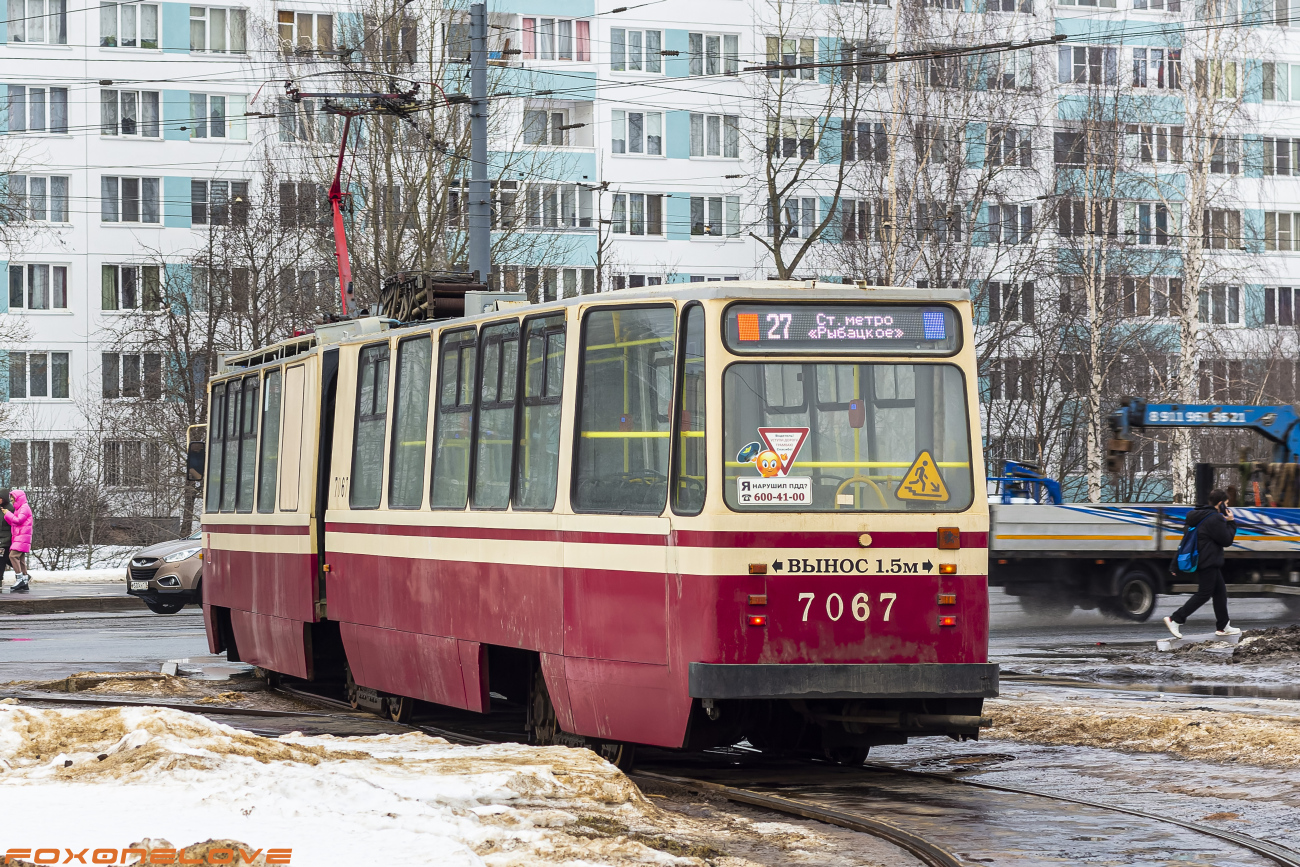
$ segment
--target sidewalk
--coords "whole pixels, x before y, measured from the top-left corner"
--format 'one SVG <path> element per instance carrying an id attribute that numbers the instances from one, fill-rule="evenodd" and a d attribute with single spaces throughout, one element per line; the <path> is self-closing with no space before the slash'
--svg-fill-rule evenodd
<path id="1" fill-rule="evenodd" d="M 148 611 L 143 601 L 127 595 L 124 581 L 109 583 L 57 583 L 43 582 L 33 576 L 30 592 L 23 594 L 14 594 L 10 592 L 14 582 L 10 575 L 6 575 L 3 584 L 3 592 L 0 596 L 0 615 L 29 614 L 45 614 L 71 612 Z"/>

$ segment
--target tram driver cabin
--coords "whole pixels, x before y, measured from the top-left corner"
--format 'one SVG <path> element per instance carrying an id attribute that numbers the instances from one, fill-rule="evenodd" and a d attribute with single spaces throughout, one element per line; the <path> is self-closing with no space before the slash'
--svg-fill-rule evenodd
<path id="1" fill-rule="evenodd" d="M 403 719 L 416 699 L 484 713 L 524 708 L 532 741 L 589 745 L 618 760 L 629 743 L 694 748 L 739 742 L 860 763 L 871 746 L 926 735 L 977 737 L 983 700 L 997 694 L 997 666 L 988 663 L 987 502 L 973 481 L 982 477 L 970 299 L 962 289 L 913 290 L 786 282 L 728 283 L 609 293 L 395 328 L 376 318 L 351 320 L 228 359 L 211 382 L 203 536 L 206 550 L 204 613 L 210 647 L 274 673 L 336 684 L 353 702 Z"/>

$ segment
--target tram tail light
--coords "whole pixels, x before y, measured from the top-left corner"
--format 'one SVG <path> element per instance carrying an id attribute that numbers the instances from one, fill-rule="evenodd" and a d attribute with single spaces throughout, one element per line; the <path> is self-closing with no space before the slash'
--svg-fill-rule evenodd
<path id="1" fill-rule="evenodd" d="M 767 598 L 766 594 L 750 594 L 748 597 L 748 604 L 759 606 L 767 604 Z"/>
<path id="2" fill-rule="evenodd" d="M 938 594 L 938 605 L 955 605 L 957 601 L 956 594 Z"/>
<path id="3" fill-rule="evenodd" d="M 941 550 L 957 550 L 961 548 L 960 533 L 959 528 L 947 527 L 942 527 L 937 529 L 937 547 Z"/>
<path id="4" fill-rule="evenodd" d="M 957 571 L 956 564 L 939 564 L 939 574 L 944 575 L 955 575 Z"/>
<path id="5" fill-rule="evenodd" d="M 939 619 L 939 627 L 955 627 L 957 619 L 955 616 L 941 616 Z"/>
<path id="6" fill-rule="evenodd" d="M 754 575 L 765 575 L 768 571 L 768 563 L 749 563 L 748 568 L 749 574 Z"/>
<path id="7" fill-rule="evenodd" d="M 763 627 L 767 625 L 767 615 L 749 615 L 747 619 L 750 626 L 756 626 Z"/>

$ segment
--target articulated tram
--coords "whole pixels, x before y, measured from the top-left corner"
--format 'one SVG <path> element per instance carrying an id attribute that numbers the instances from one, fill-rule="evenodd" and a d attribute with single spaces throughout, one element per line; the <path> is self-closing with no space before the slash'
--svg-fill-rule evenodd
<path id="1" fill-rule="evenodd" d="M 532 741 L 591 746 L 617 762 L 633 743 L 695 749 L 740 742 L 860 764 L 870 747 L 924 735 L 977 737 L 983 700 L 997 694 L 997 666 L 988 663 L 987 532 L 970 297 L 964 290 L 877 288 L 795 282 L 673 285 L 587 296 L 399 327 L 374 317 L 343 322 L 225 360 L 211 382 L 203 524 L 205 555 L 204 617 L 211 649 L 277 674 L 345 684 L 352 703 L 405 719 L 415 699 L 478 712 L 523 705 Z"/>

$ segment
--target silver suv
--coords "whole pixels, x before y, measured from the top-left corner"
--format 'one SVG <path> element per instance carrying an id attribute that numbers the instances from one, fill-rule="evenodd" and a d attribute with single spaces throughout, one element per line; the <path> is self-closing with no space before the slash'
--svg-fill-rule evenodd
<path id="1" fill-rule="evenodd" d="M 161 614 L 178 613 L 188 603 L 201 603 L 201 590 L 203 551 L 200 531 L 184 539 L 161 543 L 141 549 L 133 555 L 127 569 L 127 593 L 142 599 L 151 611 Z"/>

